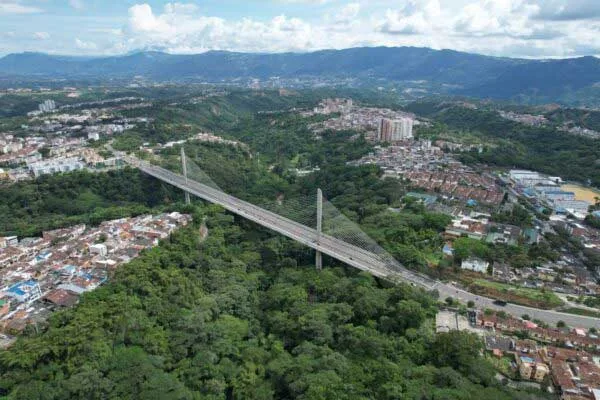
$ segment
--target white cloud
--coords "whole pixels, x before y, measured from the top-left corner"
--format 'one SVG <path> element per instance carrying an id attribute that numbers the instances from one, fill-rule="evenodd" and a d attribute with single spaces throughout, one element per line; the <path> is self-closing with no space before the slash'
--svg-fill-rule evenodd
<path id="1" fill-rule="evenodd" d="M 389 34 L 398 35 L 425 33 L 439 28 L 443 25 L 444 21 L 439 18 L 441 14 L 440 4 L 438 0 L 429 0 L 425 1 L 411 0 L 401 9 L 388 9 L 385 14 L 383 21 L 378 27 L 381 32 Z"/>
<path id="2" fill-rule="evenodd" d="M 207 15 L 193 3 L 173 2 L 158 8 L 145 3 L 134 4 L 129 8 L 127 23 L 123 26 L 106 26 L 84 30 L 74 40 L 72 36 L 66 40 L 79 52 L 111 54 L 143 49 L 154 49 L 177 53 L 194 53 L 212 50 L 223 50 L 252 52 L 309 51 L 332 48 L 344 48 L 362 46 L 420 46 L 440 49 L 444 48 L 495 55 L 533 57 L 550 56 L 559 57 L 589 54 L 600 54 L 600 17 L 594 17 L 595 6 L 600 0 L 403 0 L 395 2 L 387 0 L 275 0 L 283 12 L 278 16 L 267 19 L 252 17 L 233 19 Z M 283 3 L 312 4 L 315 11 L 308 17 L 300 18 L 291 11 L 298 9 Z M 584 10 L 589 14 L 585 23 L 575 19 Z M 13 4 L 24 5 L 14 0 L 0 0 L 0 5 Z M 51 30 L 53 39 L 59 40 L 59 35 Z M 69 0 L 84 4 L 86 0 Z"/>
<path id="3" fill-rule="evenodd" d="M 165 13 L 170 14 L 192 14 L 198 11 L 199 9 L 197 5 L 189 3 L 167 3 L 165 6 Z"/>
<path id="4" fill-rule="evenodd" d="M 85 3 L 82 1 L 84 0 L 69 0 L 69 5 L 73 8 L 77 10 L 83 10 L 85 7 Z"/>
<path id="5" fill-rule="evenodd" d="M 234 22 L 227 21 L 221 18 L 193 15 L 196 10 L 189 7 L 180 7 L 173 4 L 166 4 L 163 14 L 155 14 L 149 4 L 136 4 L 129 9 L 129 18 L 128 25 L 125 31 L 127 36 L 127 45 L 145 48 L 155 48 L 178 52 L 195 52 L 213 49 L 229 49 L 253 51 L 303 50 L 310 46 L 312 29 L 310 25 L 298 18 L 290 18 L 284 15 L 278 16 L 267 22 L 260 22 L 247 18 Z"/>
<path id="6" fill-rule="evenodd" d="M 81 50 L 88 51 L 97 50 L 97 46 L 94 42 L 81 40 L 78 38 L 75 39 L 75 44 L 77 48 Z"/>
<path id="7" fill-rule="evenodd" d="M 280 3 L 295 4 L 325 4 L 330 2 L 332 0 L 278 0 L 276 1 Z"/>
<path id="8" fill-rule="evenodd" d="M 0 0 L 0 15 L 5 14 L 28 14 L 42 12 L 42 9 L 36 7 L 20 4 L 18 1 Z"/>
<path id="9" fill-rule="evenodd" d="M 41 32 L 34 32 L 33 37 L 38 40 L 46 40 L 50 38 L 50 34 L 47 32 L 39 31 Z"/>
<path id="10" fill-rule="evenodd" d="M 155 16 L 149 4 L 136 4 L 129 9 L 129 26 L 133 32 L 143 33 L 147 32 L 152 33 L 166 34 L 173 28 L 162 18 Z"/>
<path id="11" fill-rule="evenodd" d="M 349 24 L 356 21 L 356 19 L 359 15 L 362 6 L 358 3 L 354 2 L 355 3 L 350 3 L 343 7 L 337 15 L 335 15 L 334 20 L 337 23 L 345 24 Z"/>
<path id="12" fill-rule="evenodd" d="M 530 0 L 529 3 L 536 7 L 537 11 L 534 17 L 541 20 L 558 21 L 580 20 L 591 19 L 596 19 L 600 18 L 600 1 L 596 0 L 552 0 L 538 1 Z"/>

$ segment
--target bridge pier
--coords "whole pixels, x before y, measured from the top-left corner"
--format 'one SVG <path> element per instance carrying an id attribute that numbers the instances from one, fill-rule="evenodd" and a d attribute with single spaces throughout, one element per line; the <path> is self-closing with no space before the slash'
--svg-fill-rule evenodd
<path id="1" fill-rule="evenodd" d="M 183 175 L 185 179 L 185 183 L 188 184 L 187 167 L 186 155 L 185 154 L 184 147 L 182 144 L 181 149 L 181 158 Z M 188 205 L 190 204 L 190 196 L 189 192 L 185 191 L 185 204 Z"/>
<path id="2" fill-rule="evenodd" d="M 323 198 L 321 189 L 317 189 L 317 194 L 317 244 L 320 245 L 320 237 L 322 230 L 322 214 Z M 322 270 L 322 254 L 318 249 L 316 252 L 316 259 L 315 261 L 317 270 Z"/>

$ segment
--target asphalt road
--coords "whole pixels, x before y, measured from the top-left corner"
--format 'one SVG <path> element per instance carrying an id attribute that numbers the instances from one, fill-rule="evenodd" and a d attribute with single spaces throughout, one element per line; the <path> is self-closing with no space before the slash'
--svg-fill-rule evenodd
<path id="1" fill-rule="evenodd" d="M 550 310 L 544 310 L 511 304 L 500 306 L 492 303 L 495 300 L 479 296 L 407 269 L 393 260 L 386 260 L 375 254 L 331 236 L 317 233 L 316 229 L 311 228 L 210 187 L 191 180 L 160 167 L 155 166 L 132 157 L 123 157 L 128 163 L 139 168 L 146 173 L 208 201 L 222 206 L 232 212 L 284 235 L 303 244 L 359 269 L 366 271 L 378 277 L 392 280 L 399 278 L 416 286 L 423 287 L 428 290 L 438 289 L 441 299 L 452 297 L 463 302 L 473 301 L 477 308 L 483 309 L 487 308 L 506 311 L 516 317 L 527 314 L 533 319 L 538 319 L 554 326 L 557 322 L 563 320 L 568 326 L 587 328 L 593 327 L 600 328 L 600 319 L 563 313 Z"/>
<path id="2" fill-rule="evenodd" d="M 525 314 L 529 315 L 533 319 L 538 319 L 547 323 L 552 326 L 556 326 L 557 321 L 564 321 L 568 326 L 573 327 L 589 328 L 594 327 L 600 330 L 600 319 L 596 318 L 564 313 L 552 310 L 545 310 L 508 303 L 505 307 L 494 304 L 492 299 L 476 295 L 458 288 L 452 285 L 439 282 L 435 288 L 440 292 L 440 299 L 444 299 L 448 297 L 452 297 L 465 303 L 473 300 L 478 308 L 488 308 L 496 310 L 502 310 L 516 317 L 520 317 Z"/>

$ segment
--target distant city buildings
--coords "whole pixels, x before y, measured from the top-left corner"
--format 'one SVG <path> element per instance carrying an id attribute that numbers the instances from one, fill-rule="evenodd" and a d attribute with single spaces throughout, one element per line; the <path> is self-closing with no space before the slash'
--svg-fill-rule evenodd
<path id="1" fill-rule="evenodd" d="M 30 164 L 29 168 L 32 173 L 36 178 L 42 175 L 60 173 L 68 172 L 85 169 L 85 164 L 77 158 L 73 157 L 71 158 L 64 158 L 54 159 L 46 161 L 42 161 Z"/>
<path id="2" fill-rule="evenodd" d="M 377 139 L 381 142 L 394 142 L 411 139 L 413 138 L 413 128 L 414 120 L 410 118 L 390 119 L 382 118 L 379 124 Z"/>
<path id="3" fill-rule="evenodd" d="M 317 115 L 328 115 L 334 113 L 339 113 L 340 115 L 327 120 L 309 125 L 309 127 L 316 135 L 328 130 L 356 130 L 362 132 L 369 140 L 377 141 L 379 136 L 378 133 L 381 127 L 382 119 L 384 119 L 392 121 L 389 128 L 389 141 L 392 141 L 392 135 L 395 141 L 404 140 L 412 137 L 412 126 L 419 123 L 414 114 L 384 108 L 368 107 L 363 107 L 355 105 L 352 99 L 325 99 L 316 107 L 310 111 L 304 111 L 300 114 L 306 117 Z M 397 123 L 404 119 L 411 120 Z"/>
<path id="4" fill-rule="evenodd" d="M 316 114 L 346 113 L 350 112 L 353 107 L 353 99 L 345 99 L 337 98 L 333 99 L 329 98 L 323 100 L 318 106 L 314 108 L 313 112 Z"/>
<path id="5" fill-rule="evenodd" d="M 500 116 L 507 119 L 527 125 L 534 126 L 540 126 L 547 125 L 548 121 L 545 116 L 541 115 L 522 114 L 511 112 L 499 111 Z"/>
<path id="6" fill-rule="evenodd" d="M 39 112 L 43 113 L 52 111 L 56 109 L 56 105 L 54 100 L 49 99 L 47 100 L 38 105 Z"/>

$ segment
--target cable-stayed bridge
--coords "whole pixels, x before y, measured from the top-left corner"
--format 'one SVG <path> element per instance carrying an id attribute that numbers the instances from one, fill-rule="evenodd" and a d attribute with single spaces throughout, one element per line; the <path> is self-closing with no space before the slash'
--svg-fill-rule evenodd
<path id="1" fill-rule="evenodd" d="M 123 160 L 147 174 L 183 190 L 187 199 L 190 194 L 223 207 L 229 211 L 290 238 L 317 251 L 317 267 L 320 268 L 320 254 L 322 253 L 375 276 L 393 281 L 402 281 L 431 290 L 438 290 L 441 299 L 451 296 L 463 302 L 473 301 L 477 307 L 504 310 L 516 316 L 525 314 L 553 325 L 562 320 L 570 326 L 590 327 L 600 328 L 600 319 L 548 310 L 544 310 L 512 304 L 501 306 L 495 304 L 494 300 L 474 294 L 407 269 L 399 263 L 373 240 L 361 231 L 359 227 L 343 215 L 330 203 L 326 201 L 321 204 L 321 198 L 317 198 L 317 206 L 312 199 L 312 208 L 306 200 L 293 200 L 285 204 L 286 200 L 282 199 L 270 204 L 259 206 L 235 197 L 224 192 L 198 167 L 187 159 L 182 151 L 183 174 L 179 174 L 131 156 L 123 156 Z M 316 228 L 305 225 L 304 221 L 315 221 Z"/>
<path id="2" fill-rule="evenodd" d="M 194 195 L 212 203 L 220 205 L 229 211 L 279 233 L 316 250 L 316 251 L 330 256 L 347 264 L 370 273 L 377 277 L 389 279 L 401 279 L 432 290 L 436 281 L 408 270 L 402 266 L 366 235 L 362 235 L 354 229 L 340 229 L 339 235 L 349 239 L 346 241 L 312 227 L 307 226 L 290 218 L 240 199 L 219 190 L 216 186 L 206 175 L 200 179 L 206 183 L 199 182 L 187 176 L 176 173 L 127 155 L 124 159 L 130 165 L 138 168 L 145 173 L 181 189 L 185 192 Z M 350 224 L 342 218 L 334 216 L 335 211 L 327 201 L 324 214 L 333 216 L 325 219 L 329 222 L 336 219 L 346 223 L 346 228 L 352 228 Z M 297 205 L 306 209 L 305 204 L 301 202 Z M 188 161 L 184 166 L 190 166 L 194 165 Z M 328 223 L 334 231 L 335 224 Z"/>

